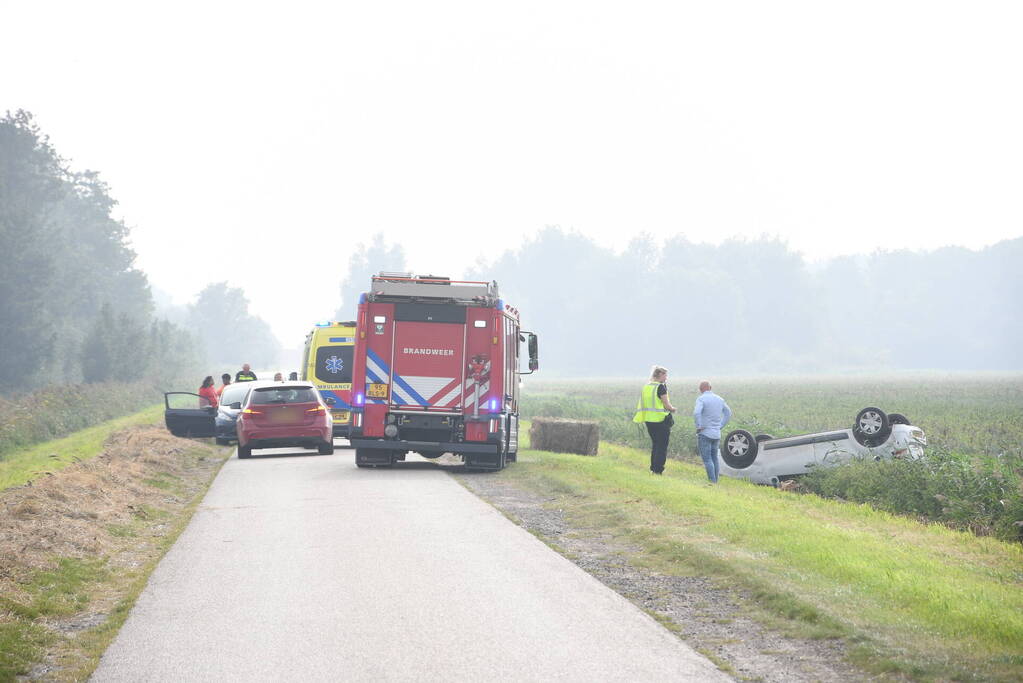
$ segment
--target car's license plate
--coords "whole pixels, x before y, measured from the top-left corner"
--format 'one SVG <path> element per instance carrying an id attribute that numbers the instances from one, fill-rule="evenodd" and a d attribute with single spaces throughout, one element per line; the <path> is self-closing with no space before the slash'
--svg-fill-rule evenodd
<path id="1" fill-rule="evenodd" d="M 293 421 L 292 411 L 284 408 L 279 408 L 272 411 L 269 416 L 271 422 L 277 424 L 289 423 Z"/>
<path id="2" fill-rule="evenodd" d="M 333 414 L 333 418 L 335 422 L 341 423 L 345 423 L 349 422 L 350 418 L 350 411 L 334 411 Z"/>
<path id="3" fill-rule="evenodd" d="M 388 394 L 387 391 L 387 385 L 382 383 L 371 383 L 367 390 L 367 396 L 374 398 L 386 398 Z"/>

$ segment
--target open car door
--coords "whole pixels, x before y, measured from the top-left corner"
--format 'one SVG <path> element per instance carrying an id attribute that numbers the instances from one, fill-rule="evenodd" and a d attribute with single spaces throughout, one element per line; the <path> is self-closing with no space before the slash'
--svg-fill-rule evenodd
<path id="1" fill-rule="evenodd" d="M 208 405 L 206 400 L 194 393 L 182 392 L 166 392 L 165 397 L 165 423 L 169 431 L 176 436 L 189 438 L 208 437 L 214 437 L 216 408 Z"/>

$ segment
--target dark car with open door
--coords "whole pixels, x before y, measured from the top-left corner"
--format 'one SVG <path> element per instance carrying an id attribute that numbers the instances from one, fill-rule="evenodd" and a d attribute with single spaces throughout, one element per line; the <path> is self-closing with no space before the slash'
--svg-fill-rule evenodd
<path id="1" fill-rule="evenodd" d="M 251 381 L 236 382 L 225 387 L 221 395 L 215 418 L 215 440 L 218 445 L 229 445 L 237 440 L 236 422 L 250 391 L 255 387 L 269 385 L 273 382 L 257 380 Z"/>
<path id="2" fill-rule="evenodd" d="M 176 436 L 189 438 L 210 437 L 215 436 L 215 420 L 217 413 L 217 407 L 210 405 L 205 398 L 190 392 L 165 392 L 165 423 L 169 431 Z"/>

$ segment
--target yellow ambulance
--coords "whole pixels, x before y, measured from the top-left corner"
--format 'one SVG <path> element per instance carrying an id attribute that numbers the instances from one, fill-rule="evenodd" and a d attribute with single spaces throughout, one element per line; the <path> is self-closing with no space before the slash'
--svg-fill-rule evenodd
<path id="1" fill-rule="evenodd" d="M 353 353 L 356 331 L 356 322 L 325 322 L 316 324 L 306 338 L 303 357 L 302 379 L 313 382 L 325 400 L 329 398 L 333 399 L 332 411 L 335 437 L 348 437 L 352 419 L 351 389 Z"/>

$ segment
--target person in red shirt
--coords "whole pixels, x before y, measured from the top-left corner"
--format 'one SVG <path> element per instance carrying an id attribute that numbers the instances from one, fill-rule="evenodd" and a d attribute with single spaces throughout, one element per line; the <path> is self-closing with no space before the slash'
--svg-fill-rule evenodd
<path id="1" fill-rule="evenodd" d="M 207 376 L 204 380 L 198 391 L 200 398 L 200 407 L 217 407 L 219 402 L 217 392 L 214 386 L 214 380 L 212 376 Z"/>

